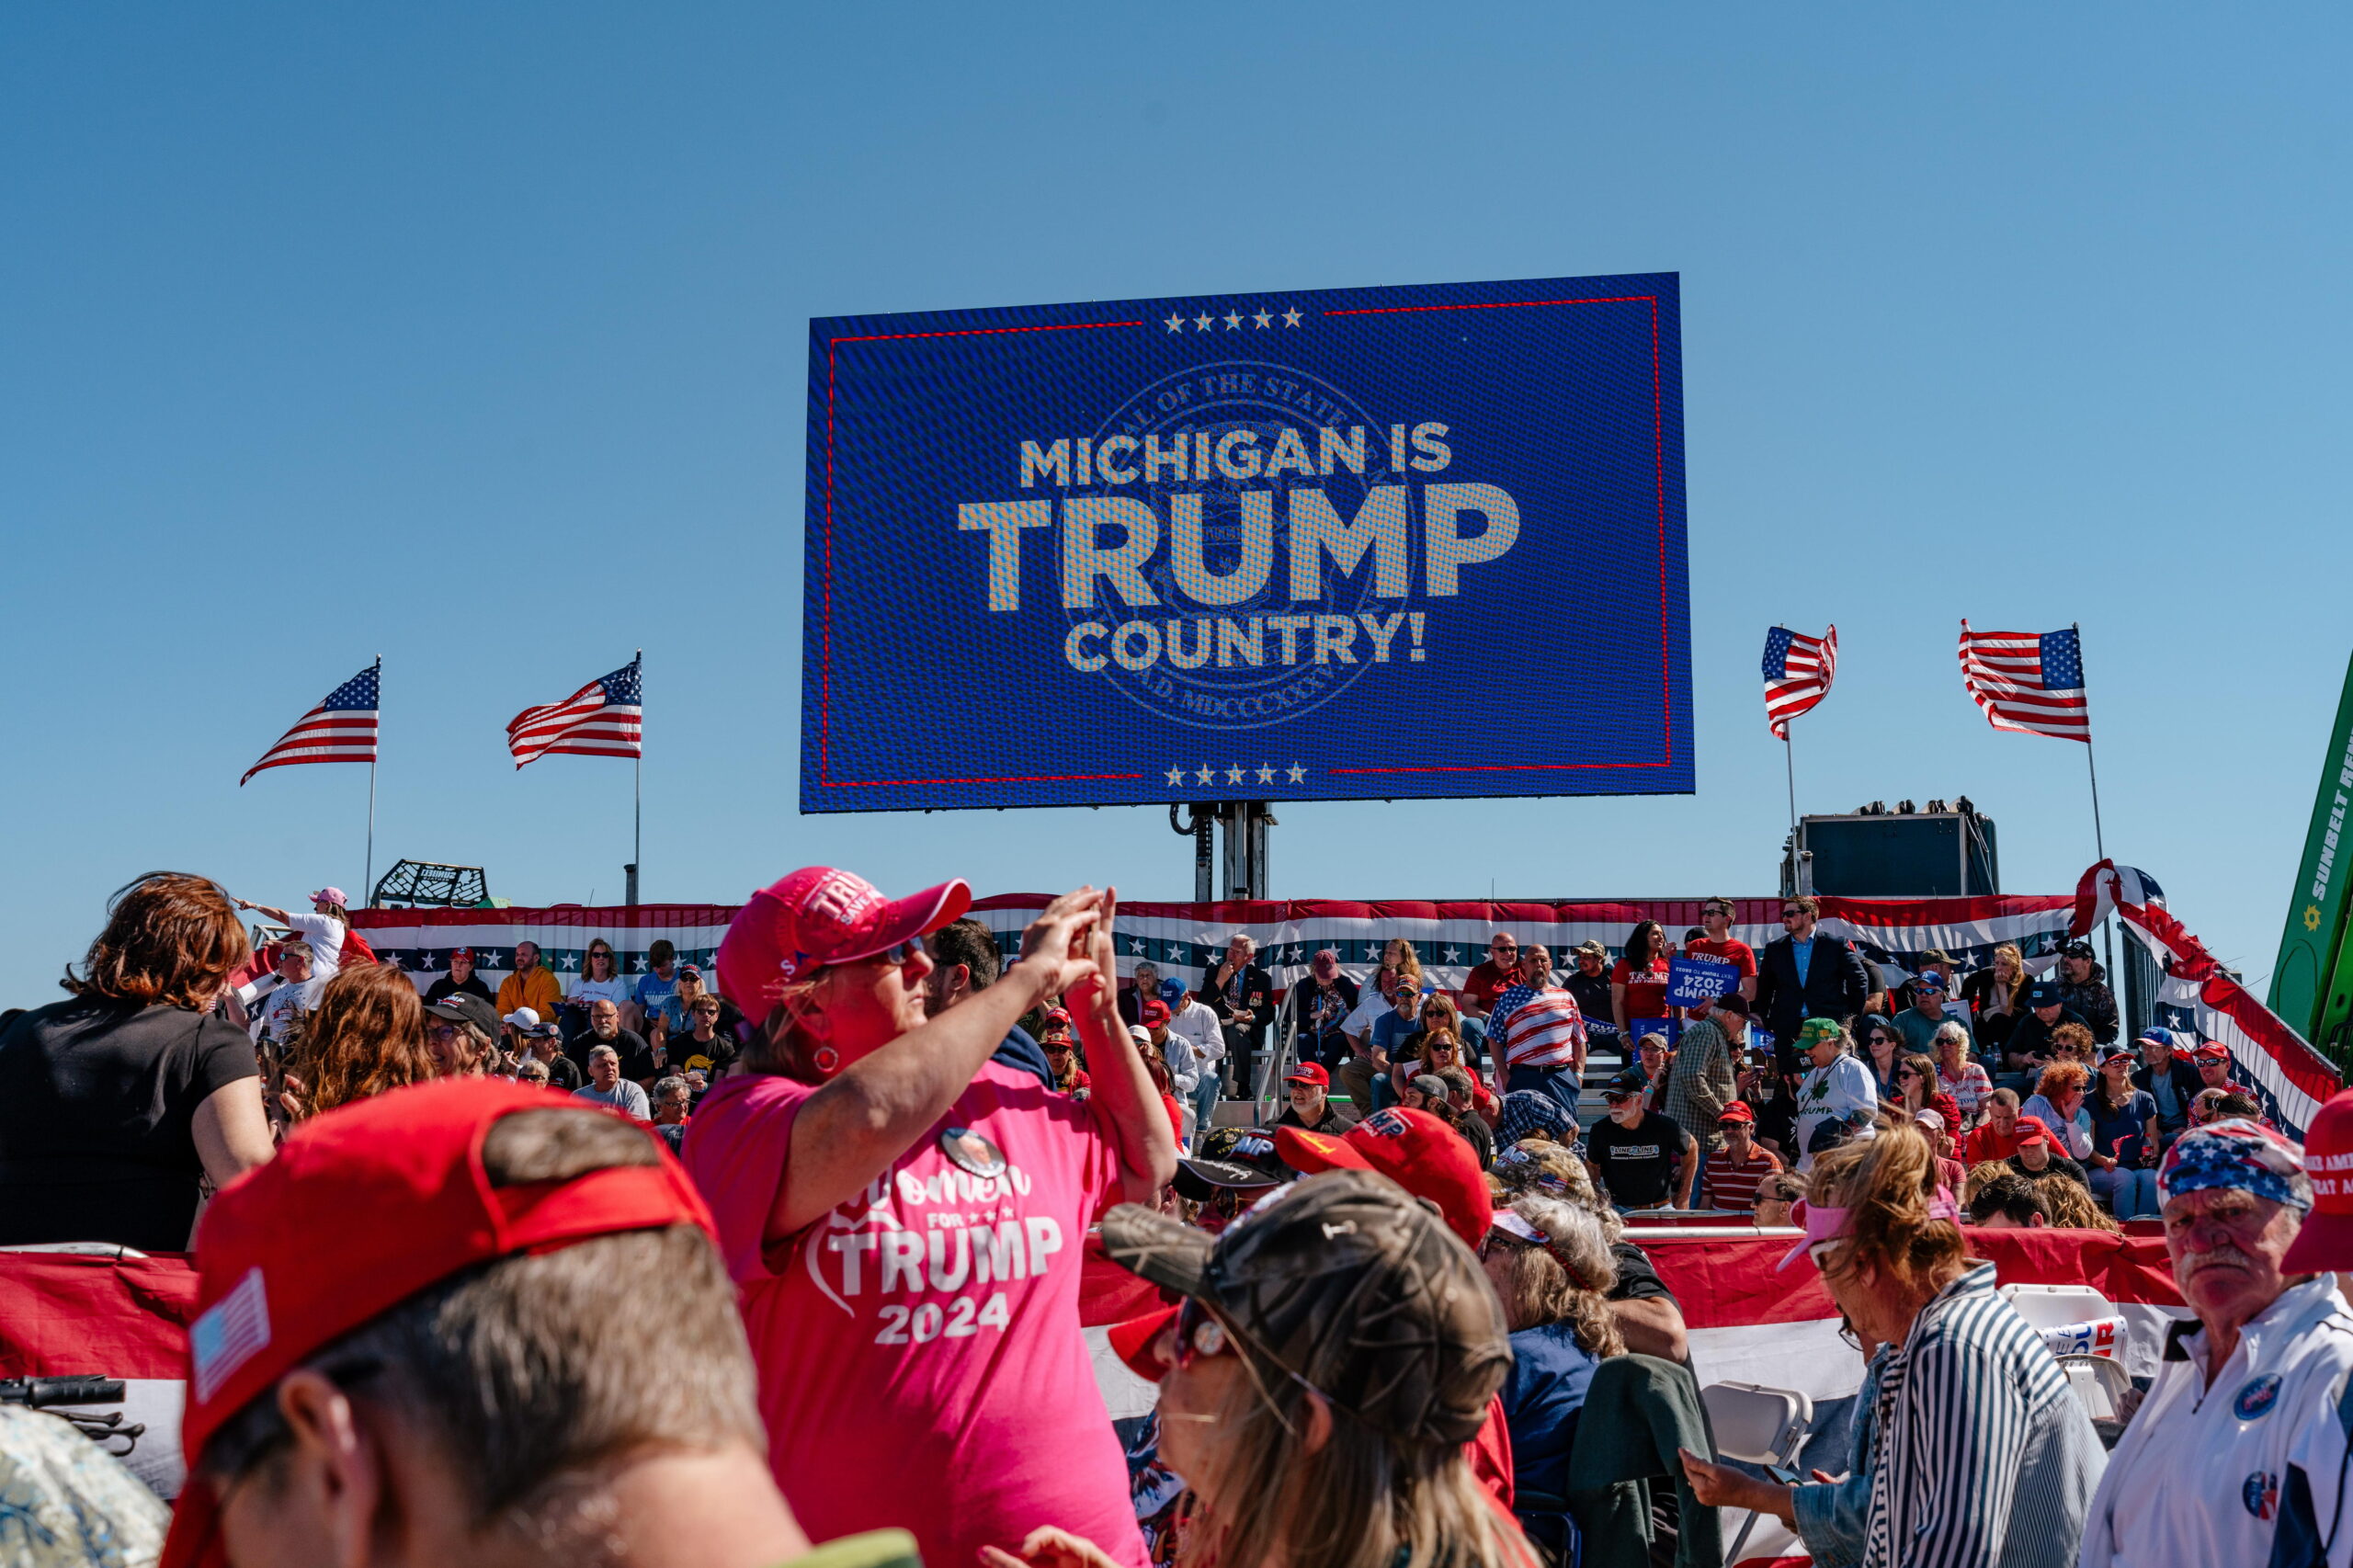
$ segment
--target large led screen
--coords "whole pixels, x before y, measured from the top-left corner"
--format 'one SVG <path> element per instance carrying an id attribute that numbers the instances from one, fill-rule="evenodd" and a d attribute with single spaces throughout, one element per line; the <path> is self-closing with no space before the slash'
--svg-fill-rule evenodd
<path id="1" fill-rule="evenodd" d="M 810 812 L 1263 800 L 1690 792 L 1693 787 L 1677 277 L 1665 274 L 1350 290 L 1284 291 L 813 320 L 811 327 L 801 803 Z"/>

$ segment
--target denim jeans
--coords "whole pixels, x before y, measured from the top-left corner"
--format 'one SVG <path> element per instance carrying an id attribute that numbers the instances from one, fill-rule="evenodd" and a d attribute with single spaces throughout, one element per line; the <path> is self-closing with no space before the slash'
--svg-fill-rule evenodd
<path id="1" fill-rule="evenodd" d="M 2094 1197 L 2106 1199 L 2117 1220 L 2156 1218 L 2161 1212 L 2156 1187 L 2156 1174 L 2154 1170 L 2120 1168 L 2112 1171 L 2095 1169 L 2087 1174 Z"/>
<path id="2" fill-rule="evenodd" d="M 1194 1092 L 1196 1117 L 1195 1141 L 1198 1148 L 1199 1140 L 1213 1128 L 1215 1113 L 1222 1092 L 1222 1083 L 1214 1063 L 1204 1070 Z"/>
<path id="3" fill-rule="evenodd" d="M 1581 1086 L 1576 1074 L 1573 1068 L 1515 1067 L 1510 1069 L 1505 1084 L 1506 1093 L 1534 1090 L 1550 1094 L 1574 1116 L 1577 1108 Z"/>

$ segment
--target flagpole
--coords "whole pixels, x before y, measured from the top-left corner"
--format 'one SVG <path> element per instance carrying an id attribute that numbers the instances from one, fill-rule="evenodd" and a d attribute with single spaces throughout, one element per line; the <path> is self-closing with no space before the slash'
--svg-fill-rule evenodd
<path id="1" fill-rule="evenodd" d="M 2097 771 L 2088 717 L 2088 680 L 2086 672 L 2080 676 L 2085 680 L 2086 703 L 2086 756 L 2095 824 L 2096 860 L 2106 860 L 2097 777 Z M 2111 986 L 2120 978 L 2117 973 L 2113 954 L 2112 920 L 2104 916 L 2102 924 L 2104 955 Z M 2079 623 L 2071 623 L 2071 630 L 2076 632 L 2079 665 L 2082 653 Z"/>
<path id="2" fill-rule="evenodd" d="M 1785 761 L 1788 776 L 1790 829 L 1791 835 L 1791 855 L 1796 853 L 1795 835 L 1797 829 L 1797 813 L 1795 810 L 1792 731 L 1793 719 L 1783 722 L 1783 737 L 1785 744 Z"/>
<path id="3" fill-rule="evenodd" d="M 372 846 L 376 810 L 377 757 L 371 754 L 370 764 L 366 855 L 361 895 L 364 901 L 372 903 Z M 378 676 L 378 709 L 381 720 L 381 653 L 374 660 Z M 381 739 L 375 750 L 381 752 Z"/>
<path id="4" fill-rule="evenodd" d="M 642 873 L 642 648 L 636 651 L 634 662 L 639 670 L 639 696 L 641 707 L 641 734 L 634 764 L 634 780 L 632 875 L 631 884 L 632 905 L 637 902 L 636 891 Z"/>

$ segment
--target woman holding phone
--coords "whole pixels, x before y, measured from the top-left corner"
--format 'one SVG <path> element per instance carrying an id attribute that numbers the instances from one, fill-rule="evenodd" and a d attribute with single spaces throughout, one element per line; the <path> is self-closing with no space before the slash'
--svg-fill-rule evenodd
<path id="1" fill-rule="evenodd" d="M 2085 1162 L 2094 1195 L 2106 1199 L 2118 1221 L 2155 1217 L 2161 1212 L 2155 1187 L 2160 1153 L 2154 1096 L 2134 1085 L 2131 1078 L 2139 1058 L 2130 1048 L 2111 1048 L 2101 1065 L 2097 1084 L 2087 1106 L 2092 1119 L 2093 1152 Z"/>

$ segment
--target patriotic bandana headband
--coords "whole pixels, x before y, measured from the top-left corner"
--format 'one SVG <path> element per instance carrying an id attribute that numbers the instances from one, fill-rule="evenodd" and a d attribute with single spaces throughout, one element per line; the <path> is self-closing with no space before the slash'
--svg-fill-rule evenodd
<path id="1" fill-rule="evenodd" d="M 2279 1133 L 2244 1118 L 2233 1118 L 2187 1132 L 2164 1157 L 2157 1182 L 2161 1201 L 2193 1191 L 2234 1187 L 2302 1211 L 2311 1209 L 2311 1199 L 2296 1194 L 2292 1179 L 2303 1172 L 2302 1149 Z"/>
<path id="2" fill-rule="evenodd" d="M 1804 1229 L 1806 1238 L 1790 1251 L 1777 1266 L 1777 1272 L 1803 1258 L 1810 1261 L 1813 1247 L 1844 1238 L 1848 1233 L 1853 1210 L 1842 1207 L 1816 1206 L 1801 1198 L 1791 1206 L 1790 1222 Z M 1949 1189 L 1939 1186 L 1928 1206 L 1928 1219 L 1959 1222 L 1960 1211 Z"/>

